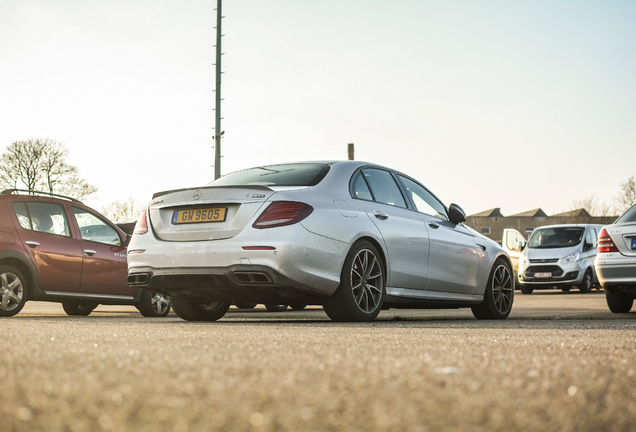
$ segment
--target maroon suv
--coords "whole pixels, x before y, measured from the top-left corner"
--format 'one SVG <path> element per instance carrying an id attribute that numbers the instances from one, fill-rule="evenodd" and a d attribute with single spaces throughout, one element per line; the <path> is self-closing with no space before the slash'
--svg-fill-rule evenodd
<path id="1" fill-rule="evenodd" d="M 11 189 L 0 192 L 0 316 L 12 316 L 20 312 L 27 300 L 60 302 L 68 315 L 87 315 L 100 304 L 117 304 L 134 305 L 145 316 L 155 317 L 167 315 L 170 309 L 169 299 L 151 291 L 132 288 L 127 284 L 127 235 L 113 223 L 94 210 L 71 198 L 39 192 Z"/>

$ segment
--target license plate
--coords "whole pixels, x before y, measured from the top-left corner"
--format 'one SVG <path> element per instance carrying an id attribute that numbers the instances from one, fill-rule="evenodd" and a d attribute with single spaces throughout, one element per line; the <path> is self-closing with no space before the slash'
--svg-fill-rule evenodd
<path id="1" fill-rule="evenodd" d="M 550 272 L 543 272 L 541 273 L 535 273 L 535 278 L 548 278 L 552 277 L 552 273 Z"/>
<path id="2" fill-rule="evenodd" d="M 631 249 L 632 248 L 634 250 L 636 250 L 636 238 L 632 239 Z"/>
<path id="3" fill-rule="evenodd" d="M 196 209 L 174 210 L 172 217 L 172 224 L 185 224 L 196 223 L 217 222 L 221 222 L 225 221 L 227 208 L 200 208 Z"/>

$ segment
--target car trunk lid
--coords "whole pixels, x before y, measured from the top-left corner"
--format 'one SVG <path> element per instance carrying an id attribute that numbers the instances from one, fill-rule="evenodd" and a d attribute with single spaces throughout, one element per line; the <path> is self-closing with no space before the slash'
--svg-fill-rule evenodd
<path id="1" fill-rule="evenodd" d="M 195 241 L 216 240 L 232 238 L 244 229 L 267 200 L 275 193 L 272 189 L 262 186 L 210 186 L 206 187 L 183 189 L 159 193 L 155 195 L 149 206 L 149 214 L 150 222 L 155 233 L 158 238 L 165 241 Z"/>

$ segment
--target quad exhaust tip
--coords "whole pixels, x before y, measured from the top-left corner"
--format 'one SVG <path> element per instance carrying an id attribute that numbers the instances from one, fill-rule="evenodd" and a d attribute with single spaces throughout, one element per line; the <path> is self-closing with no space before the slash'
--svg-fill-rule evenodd
<path id="1" fill-rule="evenodd" d="M 149 274 L 147 273 L 139 273 L 137 274 L 132 274 L 127 277 L 127 283 L 132 286 L 138 285 L 140 286 L 147 285 L 149 280 Z"/>
<path id="2" fill-rule="evenodd" d="M 266 273 L 260 272 L 234 272 L 234 276 L 237 281 L 244 284 L 271 284 L 272 282 L 270 278 Z"/>

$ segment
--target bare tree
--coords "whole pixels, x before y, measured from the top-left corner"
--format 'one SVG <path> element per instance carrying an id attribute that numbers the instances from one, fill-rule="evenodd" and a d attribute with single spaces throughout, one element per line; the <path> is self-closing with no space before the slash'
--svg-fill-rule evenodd
<path id="1" fill-rule="evenodd" d="M 82 199 L 98 190 L 79 176 L 78 169 L 66 162 L 68 151 L 63 144 L 49 139 L 36 139 L 14 141 L 0 157 L 0 186 L 7 188 L 35 190 L 66 195 Z"/>
<path id="2" fill-rule="evenodd" d="M 132 197 L 130 197 L 126 200 L 120 200 L 109 203 L 102 209 L 102 213 L 111 220 L 119 222 L 136 221 L 144 208 L 144 204 L 139 202 Z"/>
<path id="3" fill-rule="evenodd" d="M 618 212 L 621 214 L 630 207 L 636 203 L 636 178 L 633 176 L 622 182 L 620 186 L 621 190 L 620 194 L 616 198 Z"/>
<path id="4" fill-rule="evenodd" d="M 597 200 L 594 195 L 585 198 L 574 200 L 570 206 L 570 210 L 584 209 L 592 216 L 612 216 L 614 212 L 611 205 L 604 201 Z"/>

